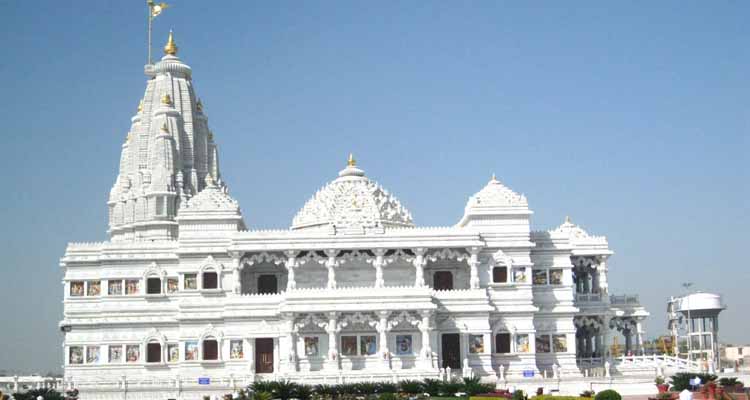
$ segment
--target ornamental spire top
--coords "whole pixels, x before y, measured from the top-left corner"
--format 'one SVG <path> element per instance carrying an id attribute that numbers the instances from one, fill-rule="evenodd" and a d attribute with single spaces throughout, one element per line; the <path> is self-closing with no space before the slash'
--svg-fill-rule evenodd
<path id="1" fill-rule="evenodd" d="M 356 161 L 354 158 L 352 153 L 350 153 L 347 162 L 347 166 L 352 167 L 356 166 Z"/>
<path id="2" fill-rule="evenodd" d="M 174 56 L 178 53 L 178 48 L 174 41 L 173 34 L 172 30 L 170 30 L 167 43 L 164 47 L 164 52 L 165 54 Z"/>

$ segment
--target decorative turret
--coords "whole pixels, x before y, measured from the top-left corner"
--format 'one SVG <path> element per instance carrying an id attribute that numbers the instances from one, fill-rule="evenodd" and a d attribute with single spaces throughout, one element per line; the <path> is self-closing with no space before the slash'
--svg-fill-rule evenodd
<path id="1" fill-rule="evenodd" d="M 132 117 L 132 124 L 122 149 L 119 174 L 109 196 L 109 231 L 112 241 L 135 240 L 165 240 L 178 238 L 178 227 L 174 217 L 187 201 L 204 189 L 207 175 L 211 175 L 210 181 L 215 182 L 222 191 L 226 190 L 220 176 L 218 161 L 218 150 L 209 129 L 203 108 L 194 91 L 192 81 L 192 70 L 177 57 L 178 48 L 171 31 L 164 49 L 165 56 L 154 65 L 146 65 L 146 74 L 149 78 L 143 99 L 139 103 L 136 115 Z"/>
<path id="2" fill-rule="evenodd" d="M 517 193 L 501 183 L 493 174 L 486 186 L 468 199 L 464 215 L 457 225 L 461 227 L 477 227 L 482 231 L 520 235 L 528 237 L 530 229 L 529 224 L 529 217 L 532 213 L 525 196 Z"/>

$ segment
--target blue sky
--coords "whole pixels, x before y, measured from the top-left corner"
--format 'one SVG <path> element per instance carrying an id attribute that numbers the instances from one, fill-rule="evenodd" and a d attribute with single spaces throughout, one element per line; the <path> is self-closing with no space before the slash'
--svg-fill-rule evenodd
<path id="1" fill-rule="evenodd" d="M 194 68 L 194 82 L 220 146 L 223 175 L 240 204 L 250 228 L 288 227 L 294 214 L 317 189 L 336 175 L 351 150 L 367 173 L 397 195 L 412 212 L 418 225 L 452 225 L 460 219 L 467 197 L 480 189 L 494 172 L 505 184 L 529 197 L 535 230 L 557 227 L 567 214 L 591 233 L 606 235 L 615 254 L 609 262 L 612 292 L 637 293 L 652 314 L 647 326 L 649 336 L 665 331 L 665 299 L 680 292 L 680 282 L 693 281 L 697 289 L 722 292 L 729 307 L 721 317 L 721 336 L 724 341 L 747 343 L 748 265 L 746 256 L 750 170 L 748 166 L 750 83 L 748 2 L 563 2 L 439 1 L 212 2 L 176 1 L 155 23 L 156 54 L 173 27 L 181 58 Z M 39 371 L 59 369 L 63 357 L 56 325 L 62 315 L 59 259 L 68 241 L 93 241 L 106 239 L 106 197 L 116 175 L 119 150 L 145 86 L 146 31 L 144 2 L 18 2 L 0 2 L 0 120 L 4 195 L 0 200 L 4 269 L 0 298 L 3 326 L 0 330 L 0 366 Z"/>

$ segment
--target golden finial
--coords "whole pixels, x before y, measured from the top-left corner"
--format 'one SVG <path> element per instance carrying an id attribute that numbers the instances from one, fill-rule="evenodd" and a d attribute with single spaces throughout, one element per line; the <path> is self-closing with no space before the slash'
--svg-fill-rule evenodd
<path id="1" fill-rule="evenodd" d="M 172 104 L 172 100 L 170 95 L 168 94 L 164 94 L 163 98 L 162 96 L 161 102 L 166 105 L 170 105 Z"/>
<path id="2" fill-rule="evenodd" d="M 202 112 L 203 108 L 203 107 L 202 103 L 200 99 L 198 99 L 196 105 L 197 111 Z"/>
<path id="3" fill-rule="evenodd" d="M 495 173 L 493 172 L 491 177 L 491 181 L 495 181 L 497 180 L 496 177 Z"/>
<path id="4" fill-rule="evenodd" d="M 212 141 L 213 139 L 213 133 L 210 131 L 209 130 L 208 137 L 209 141 Z"/>
<path id="5" fill-rule="evenodd" d="M 161 128 L 162 133 L 163 132 L 167 132 L 168 134 L 169 130 L 166 122 L 164 122 Z"/>
<path id="6" fill-rule="evenodd" d="M 350 153 L 347 162 L 347 166 L 352 167 L 356 166 L 356 161 L 354 158 L 352 153 Z"/>
<path id="7" fill-rule="evenodd" d="M 142 98 L 139 102 L 137 109 L 138 112 L 140 113 L 143 109 L 143 100 Z"/>
<path id="8" fill-rule="evenodd" d="M 164 53 L 168 55 L 176 55 L 178 51 L 178 48 L 175 43 L 173 37 L 173 32 L 170 30 L 167 43 L 164 47 Z"/>
<path id="9" fill-rule="evenodd" d="M 567 224 L 571 224 L 572 222 L 570 217 L 568 216 L 566 216 L 565 219 L 565 223 Z"/>

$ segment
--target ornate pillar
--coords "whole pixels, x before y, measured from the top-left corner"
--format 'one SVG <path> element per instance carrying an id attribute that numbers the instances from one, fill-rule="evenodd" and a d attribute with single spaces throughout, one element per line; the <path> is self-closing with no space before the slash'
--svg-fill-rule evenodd
<path id="1" fill-rule="evenodd" d="M 598 331 L 595 337 L 595 351 L 594 356 L 601 357 L 603 356 L 602 347 L 602 336 Z"/>
<path id="2" fill-rule="evenodd" d="M 233 290 L 235 294 L 241 294 L 241 276 L 242 266 L 241 261 L 242 253 L 238 252 L 231 252 L 233 276 L 234 286 Z"/>
<path id="3" fill-rule="evenodd" d="M 626 343 L 625 344 L 625 353 L 627 354 L 631 352 L 632 348 L 632 334 L 631 332 L 628 328 L 627 330 L 623 330 L 623 335 L 624 333 Z"/>
<path id="4" fill-rule="evenodd" d="M 607 274 L 608 270 L 606 262 L 606 257 L 601 257 L 600 260 L 599 265 L 597 269 L 599 289 L 603 297 L 608 297 L 608 285 Z"/>
<path id="5" fill-rule="evenodd" d="M 477 247 L 473 247 L 469 249 L 471 255 L 469 260 L 470 274 L 470 288 L 473 289 L 479 288 L 480 281 L 478 272 L 479 262 L 478 256 L 480 249 Z M 508 271 L 509 275 L 512 271 Z"/>
<path id="6" fill-rule="evenodd" d="M 430 323 L 432 312 L 431 310 L 426 310 L 421 312 L 421 316 L 422 318 L 419 327 L 421 334 L 422 347 L 420 352 L 423 359 L 430 361 L 429 365 L 425 365 L 425 367 L 431 367 L 431 362 L 432 350 L 430 344 L 430 333 L 433 329 Z"/>
<path id="7" fill-rule="evenodd" d="M 416 256 L 413 262 L 416 269 L 415 287 L 425 287 L 424 272 L 424 268 L 426 261 L 424 257 L 425 249 L 423 248 L 415 248 L 414 252 Z"/>
<path id="8" fill-rule="evenodd" d="M 385 369 L 391 369 L 390 360 L 390 353 L 388 343 L 388 333 L 390 329 L 388 321 L 389 311 L 378 311 L 379 320 L 375 327 L 379 335 L 379 353 L 381 357 L 382 363 L 382 367 Z"/>
<path id="9" fill-rule="evenodd" d="M 338 335 L 339 329 L 336 312 L 328 312 L 329 320 L 325 328 L 326 332 L 328 335 L 328 356 L 323 367 L 328 370 L 339 370 L 338 353 Z"/>
<path id="10" fill-rule="evenodd" d="M 248 371 L 249 369 L 251 375 L 255 373 L 255 338 L 249 338 L 248 340 L 247 338 L 248 350 L 247 352 L 248 356 Z"/>
<path id="11" fill-rule="evenodd" d="M 285 255 L 287 256 L 287 260 L 285 265 L 288 271 L 287 287 L 287 291 L 290 291 L 296 289 L 295 273 L 294 270 L 296 267 L 296 251 L 285 251 Z"/>
<path id="12" fill-rule="evenodd" d="M 374 286 L 376 288 L 380 288 L 384 287 L 383 268 L 384 263 L 384 259 L 385 249 L 375 249 L 373 253 L 377 256 L 373 262 L 373 266 L 376 271 L 376 278 Z"/>
<path id="13" fill-rule="evenodd" d="M 610 358 L 610 353 L 611 333 L 610 328 L 611 318 L 605 315 L 603 318 L 603 323 L 602 327 L 603 331 L 603 350 L 602 357 L 606 358 Z"/>
<path id="14" fill-rule="evenodd" d="M 282 351 L 283 360 L 282 365 L 284 372 L 296 372 L 297 368 L 296 339 L 296 330 L 294 324 L 294 314 L 285 314 L 281 317 L 285 318 L 284 323 L 284 332 L 285 336 L 281 338 L 279 345 Z"/>
<path id="15" fill-rule="evenodd" d="M 638 355 L 643 355 L 643 337 L 642 324 L 640 319 L 636 319 L 636 350 L 635 354 Z"/>
<path id="16" fill-rule="evenodd" d="M 327 280 L 327 289 L 335 289 L 337 286 L 335 271 L 335 268 L 337 264 L 336 260 L 336 256 L 338 252 L 337 250 L 328 250 L 325 252 L 328 257 L 325 264 L 328 273 Z"/>

